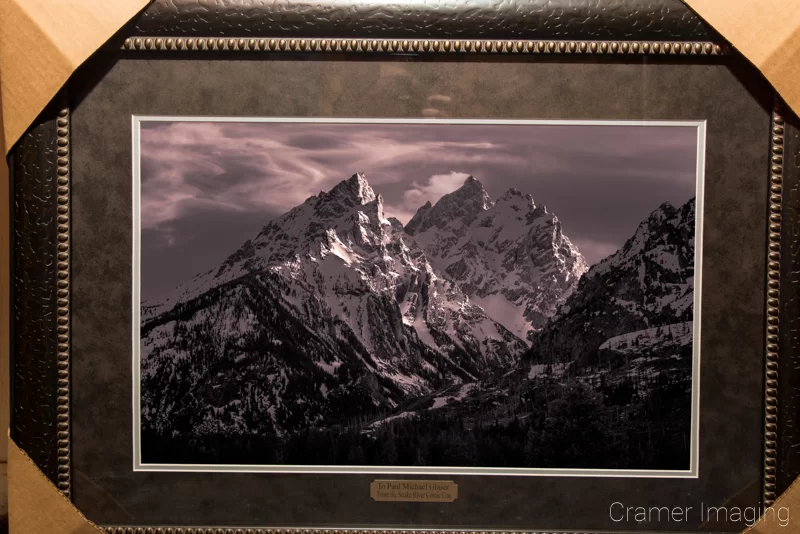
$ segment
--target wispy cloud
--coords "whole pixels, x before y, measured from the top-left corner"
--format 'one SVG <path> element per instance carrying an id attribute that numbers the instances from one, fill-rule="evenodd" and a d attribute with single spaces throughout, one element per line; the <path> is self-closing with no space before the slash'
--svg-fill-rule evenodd
<path id="1" fill-rule="evenodd" d="M 351 128 L 345 137 L 341 137 L 341 125 L 285 125 L 175 122 L 150 126 L 143 129 L 141 150 L 142 166 L 142 223 L 144 228 L 170 232 L 174 220 L 187 216 L 193 209 L 214 207 L 224 211 L 285 211 L 321 190 L 327 189 L 356 172 L 366 172 L 373 185 L 402 182 L 407 183 L 407 170 L 416 164 L 434 160 L 441 165 L 469 166 L 476 163 L 484 164 L 494 158 L 484 153 L 497 148 L 491 142 L 404 138 L 393 135 L 391 128 Z"/>
<path id="2" fill-rule="evenodd" d="M 211 122 L 154 122 L 141 125 L 143 269 L 165 279 L 164 283 L 176 283 L 198 272 L 199 266 L 213 266 L 272 219 L 356 172 L 364 172 L 375 190 L 384 196 L 386 213 L 406 223 L 425 201 L 436 202 L 441 196 L 461 186 L 469 173 L 482 182 L 494 199 L 512 187 L 533 195 L 537 203 L 543 203 L 561 219 L 566 234 L 578 244 L 591 264 L 613 251 L 631 235 L 640 221 L 665 200 L 680 205 L 694 194 L 696 135 L 693 128 L 672 127 L 512 125 L 235 123 Z M 432 109 L 449 105 L 446 95 L 432 95 L 429 99 Z"/>

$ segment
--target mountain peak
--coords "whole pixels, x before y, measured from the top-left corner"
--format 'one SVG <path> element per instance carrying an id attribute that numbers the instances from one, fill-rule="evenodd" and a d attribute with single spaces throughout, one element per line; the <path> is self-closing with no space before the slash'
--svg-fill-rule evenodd
<path id="1" fill-rule="evenodd" d="M 465 180 L 462 186 L 463 187 L 467 186 L 472 187 L 478 187 L 482 189 L 483 189 L 483 187 L 481 183 L 471 175 L 469 175 Z"/>
<path id="2" fill-rule="evenodd" d="M 342 181 L 333 188 L 327 196 L 329 198 L 346 198 L 352 200 L 356 204 L 366 204 L 373 201 L 377 198 L 373 190 L 367 180 L 364 173 L 359 172 L 354 174 L 348 179 Z"/>
<path id="3" fill-rule="evenodd" d="M 523 203 L 532 207 L 535 206 L 534 200 L 532 196 L 528 194 L 523 193 L 517 189 L 512 187 L 504 193 L 502 197 L 500 197 L 499 201 L 509 201 L 514 202 L 514 201 Z"/>
<path id="4" fill-rule="evenodd" d="M 354 174 L 351 178 L 347 180 L 348 185 L 356 192 L 356 197 L 360 199 L 362 204 L 374 201 L 377 197 L 366 178 L 365 173 L 359 172 Z"/>
<path id="5" fill-rule="evenodd" d="M 460 192 L 464 194 L 481 194 L 486 195 L 487 200 L 488 198 L 485 189 L 481 182 L 476 179 L 470 174 L 465 180 L 461 187 L 450 194 L 452 194 Z"/>
<path id="6" fill-rule="evenodd" d="M 431 265 L 459 287 L 490 316 L 499 318 L 500 323 L 522 339 L 527 339 L 531 331 L 541 328 L 574 289 L 587 267 L 585 260 L 578 250 L 563 233 L 558 218 L 548 214 L 543 204 L 535 205 L 532 196 L 514 188 L 508 189 L 494 204 L 478 180 L 468 176 L 462 187 L 441 197 L 432 208 L 428 203 L 420 209 L 406 227 L 406 232 L 414 237 L 417 244 L 422 246 Z"/>
<path id="7" fill-rule="evenodd" d="M 450 193 L 443 196 L 437 203 L 435 207 L 441 204 L 446 205 L 450 203 L 461 203 L 465 202 L 471 205 L 476 212 L 482 211 L 488 209 L 493 205 L 492 201 L 481 182 L 476 179 L 470 174 L 460 188 Z"/>
<path id="8" fill-rule="evenodd" d="M 664 202 L 651 212 L 650 217 L 660 217 L 665 214 L 669 215 L 674 213 L 679 210 L 674 205 L 667 201 L 668 202 Z"/>
<path id="9" fill-rule="evenodd" d="M 491 199 L 481 183 L 470 174 L 465 180 L 462 186 L 458 189 L 442 196 L 433 207 L 429 201 L 420 208 L 404 229 L 411 235 L 424 231 L 432 226 L 443 228 L 455 220 L 460 220 L 463 225 L 469 225 L 482 212 L 494 206 Z"/>
<path id="10" fill-rule="evenodd" d="M 695 200 L 693 197 L 682 206 L 677 208 L 668 202 L 664 202 L 640 223 L 632 237 L 628 239 L 620 249 L 593 266 L 588 275 L 592 276 L 600 275 L 633 261 L 645 251 L 655 249 L 659 247 L 663 250 L 675 249 L 676 243 L 691 242 L 693 254 L 693 245 Z M 674 250 L 672 254 L 678 256 L 685 253 L 684 249 Z"/>

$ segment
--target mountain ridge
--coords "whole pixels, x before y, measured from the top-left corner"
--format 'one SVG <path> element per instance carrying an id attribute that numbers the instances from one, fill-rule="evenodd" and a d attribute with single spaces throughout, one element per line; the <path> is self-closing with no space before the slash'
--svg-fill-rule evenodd
<path id="1" fill-rule="evenodd" d="M 520 467 L 684 468 L 688 457 L 693 332 L 694 200 L 677 208 L 665 203 L 648 216 L 619 250 L 590 267 L 563 231 L 560 220 L 530 196 L 511 188 L 494 201 L 474 177 L 435 203 L 425 202 L 406 225 L 384 213 L 383 198 L 373 190 L 363 173 L 356 173 L 327 192 L 322 191 L 269 222 L 218 265 L 188 280 L 169 295 L 142 302 L 140 342 L 142 450 L 146 462 L 323 465 L 465 465 Z M 655 447 L 651 435 L 662 436 Z"/>
<path id="2" fill-rule="evenodd" d="M 159 411 L 155 428 L 164 428 L 166 414 L 190 413 L 195 425 L 210 420 L 236 426 L 238 405 L 213 408 L 213 415 L 193 398 L 171 398 L 169 391 L 181 391 L 184 386 L 165 387 L 155 369 L 171 368 L 171 380 L 180 375 L 197 392 L 214 379 L 205 375 L 217 364 L 230 369 L 222 373 L 246 373 L 245 384 L 258 379 L 249 361 L 278 368 L 282 385 L 255 388 L 259 393 L 246 411 L 269 405 L 274 407 L 269 423 L 276 432 L 291 429 L 298 414 L 286 404 L 297 395 L 296 402 L 319 407 L 316 417 L 322 417 L 328 395 L 339 395 L 360 406 L 370 405 L 372 410 L 390 410 L 404 398 L 426 394 L 446 385 L 472 381 L 513 368 L 527 347 L 526 341 L 489 315 L 462 290 L 463 280 L 435 268 L 427 253 L 396 219 L 385 217 L 382 196 L 375 193 L 363 173 L 356 173 L 327 192 L 316 194 L 270 222 L 219 265 L 191 279 L 162 300 L 145 301 L 142 306 L 142 378 L 160 385 L 147 388 L 145 419 Z M 462 187 L 430 206 L 433 213 L 457 210 L 463 222 L 475 222 L 496 206 L 479 182 L 470 176 Z M 516 233 L 525 234 L 534 227 L 512 217 L 505 224 L 524 224 Z M 216 364 L 191 355 L 215 353 Z M 521 195 L 513 192 L 499 200 L 501 204 Z M 540 210 L 524 216 L 535 219 L 547 211 Z M 248 338 L 261 340 L 248 345 Z"/>
<path id="3" fill-rule="evenodd" d="M 695 198 L 676 208 L 668 203 L 662 204 L 640 223 L 634 233 L 619 250 L 591 267 L 582 278 L 576 290 L 536 336 L 536 343 L 528 355 L 536 363 L 562 363 L 581 358 L 592 364 L 596 359 L 601 342 L 613 337 L 636 331 L 643 331 L 654 327 L 685 323 L 693 320 L 694 287 L 694 262 Z"/>
<path id="4" fill-rule="evenodd" d="M 404 228 L 423 248 L 436 268 L 444 272 L 491 315 L 520 337 L 527 340 L 569 295 L 588 266 L 580 252 L 563 233 L 560 221 L 542 204 L 537 205 L 531 197 L 512 187 L 496 201 L 492 201 L 482 184 L 470 175 L 460 189 L 443 196 L 433 207 L 427 202 Z"/>

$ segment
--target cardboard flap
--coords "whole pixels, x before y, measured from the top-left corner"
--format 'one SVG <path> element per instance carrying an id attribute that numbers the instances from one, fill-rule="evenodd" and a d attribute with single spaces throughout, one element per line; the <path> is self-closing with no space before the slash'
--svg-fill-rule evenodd
<path id="1" fill-rule="evenodd" d="M 751 527 L 743 532 L 747 534 L 785 534 L 789 532 L 798 532 L 798 519 L 792 516 L 792 510 L 795 514 L 800 508 L 800 479 L 798 479 L 777 499 L 774 505 L 765 511 L 760 520 Z"/>
<path id="2" fill-rule="evenodd" d="M 771 83 L 792 110 L 800 115 L 800 4 L 795 0 L 683 0 L 687 5 L 722 35 L 743 55 L 758 68 Z"/>
<path id="3" fill-rule="evenodd" d="M 2 113 L 5 145 L 4 152 L 9 150 L 77 68 L 118 30 L 147 4 L 149 0 L 74 0 L 67 2 L 55 2 L 51 0 L 0 0 L 0 102 Z"/>
<path id="4" fill-rule="evenodd" d="M 39 469 L 26 453 L 22 450 L 8 437 L 8 448 L 9 521 L 10 531 L 15 534 L 96 534 L 104 532 L 80 513 L 74 506 Z"/>

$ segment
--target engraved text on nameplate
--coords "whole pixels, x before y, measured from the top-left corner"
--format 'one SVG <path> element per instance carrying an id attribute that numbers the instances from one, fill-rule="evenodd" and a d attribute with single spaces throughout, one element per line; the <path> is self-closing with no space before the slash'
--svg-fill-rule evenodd
<path id="1" fill-rule="evenodd" d="M 413 502 L 454 502 L 458 496 L 458 485 L 452 481 L 436 480 L 375 480 L 370 485 L 370 496 L 376 501 Z"/>

